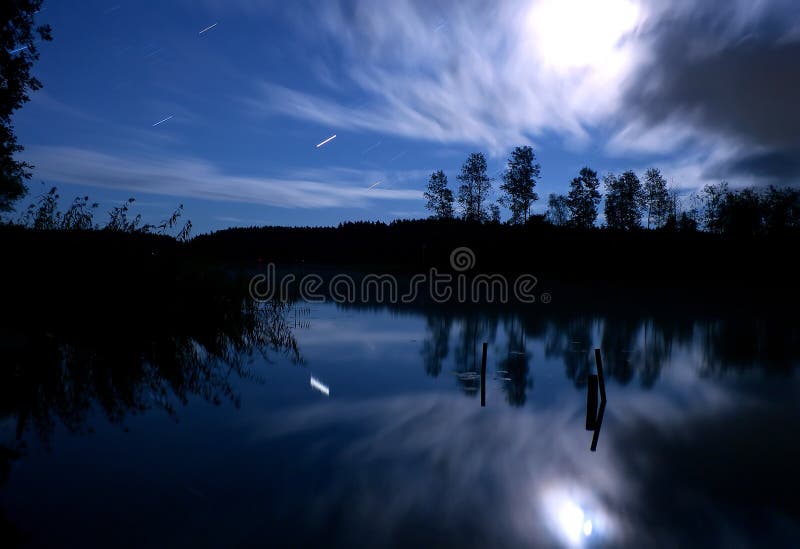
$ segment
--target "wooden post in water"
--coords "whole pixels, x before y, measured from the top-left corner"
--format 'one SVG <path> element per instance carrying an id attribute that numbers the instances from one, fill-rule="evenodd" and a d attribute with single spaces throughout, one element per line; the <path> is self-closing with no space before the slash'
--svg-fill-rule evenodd
<path id="1" fill-rule="evenodd" d="M 481 406 L 484 407 L 485 405 L 485 398 L 486 376 L 487 347 L 489 345 L 484 341 L 482 351 L 481 376 Z"/>

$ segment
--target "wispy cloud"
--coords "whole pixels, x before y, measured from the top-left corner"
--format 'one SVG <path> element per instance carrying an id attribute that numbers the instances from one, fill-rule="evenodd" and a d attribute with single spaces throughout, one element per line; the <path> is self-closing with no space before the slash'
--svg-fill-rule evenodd
<path id="1" fill-rule="evenodd" d="M 276 177 L 230 174 L 222 171 L 208 162 L 194 158 L 168 159 L 149 156 L 118 156 L 79 148 L 35 146 L 26 149 L 24 157 L 38 167 L 35 174 L 53 184 L 69 183 L 150 193 L 222 201 L 255 203 L 287 208 L 368 207 L 376 201 L 421 200 L 421 191 L 410 189 L 367 189 L 368 182 L 373 181 L 376 173 L 337 169 L 325 170 L 308 170 Z M 387 173 L 386 178 L 398 178 Z"/>
<path id="2" fill-rule="evenodd" d="M 800 88 L 796 61 L 800 53 L 800 36 L 792 0 L 764 2 L 711 0 L 700 4 L 686 0 L 666 4 L 655 0 L 510 0 L 502 2 L 445 2 L 434 8 L 429 2 L 398 0 L 376 9 L 366 0 L 332 1 L 316 8 L 317 24 L 305 30 L 311 43 L 342 67 L 340 89 L 330 93 L 287 87 L 273 81 L 258 80 L 247 103 L 264 113 L 283 115 L 340 128 L 449 143 L 476 144 L 500 155 L 511 146 L 557 135 L 568 145 L 580 145 L 602 137 L 607 153 L 620 156 L 709 155 L 720 159 L 710 173 L 727 173 L 756 181 L 800 176 L 800 163 L 792 161 L 800 152 L 796 137 L 800 132 L 800 113 L 795 104 Z M 757 147 L 744 162 L 735 156 L 747 146 Z M 341 98 L 355 95 L 366 98 L 358 107 Z M 308 11 L 300 1 L 296 19 Z M 436 30 L 444 19 L 448 26 Z"/>
<path id="3" fill-rule="evenodd" d="M 402 1 L 388 3 L 377 10 L 367 2 L 344 3 L 330 2 L 318 8 L 323 41 L 338 45 L 347 83 L 368 99 L 365 104 L 356 108 L 328 98 L 262 81 L 249 103 L 268 113 L 279 113 L 328 125 L 445 142 L 481 143 L 496 151 L 546 131 L 553 131 L 575 141 L 587 139 L 586 125 L 596 123 L 616 108 L 622 89 L 617 85 L 632 65 L 635 49 L 621 39 L 635 28 L 639 12 L 629 0 L 613 0 L 600 11 L 592 8 L 593 2 L 576 2 L 584 11 L 572 11 L 559 7 L 563 2 L 541 1 L 537 3 L 514 1 L 499 4 L 470 2 L 453 4 L 446 8 L 447 28 L 435 31 L 443 15 L 426 3 Z M 596 43 L 579 42 L 581 47 L 572 47 L 564 58 L 561 37 L 543 31 L 555 19 L 566 33 L 570 24 L 591 32 Z M 595 30 L 611 26 L 611 33 Z"/>

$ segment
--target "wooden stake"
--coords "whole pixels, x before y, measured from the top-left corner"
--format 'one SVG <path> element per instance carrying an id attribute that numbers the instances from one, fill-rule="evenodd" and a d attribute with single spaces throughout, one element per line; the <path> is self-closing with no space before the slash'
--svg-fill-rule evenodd
<path id="1" fill-rule="evenodd" d="M 481 375 L 481 406 L 485 406 L 485 396 L 486 376 L 486 372 L 487 350 L 488 345 L 485 341 L 483 344 L 482 354 Z"/>

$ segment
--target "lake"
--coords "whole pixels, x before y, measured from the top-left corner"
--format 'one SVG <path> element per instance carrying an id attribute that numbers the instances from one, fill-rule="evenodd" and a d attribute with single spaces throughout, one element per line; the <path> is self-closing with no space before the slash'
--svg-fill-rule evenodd
<path id="1" fill-rule="evenodd" d="M 525 309 L 380 308 L 294 303 L 236 339 L 226 352 L 213 351 L 220 338 L 196 336 L 149 354 L 155 342 L 129 353 L 124 340 L 105 347 L 104 361 L 89 342 L 47 344 L 54 336 L 45 334 L 13 347 L 17 357 L 36 351 L 40 375 L 18 370 L 5 376 L 1 425 L 4 483 L 0 490 L 3 536 L 23 546 L 125 547 L 452 546 L 458 547 L 587 546 L 793 546 L 800 535 L 797 426 L 800 419 L 798 325 L 769 315 L 584 312 L 569 313 L 536 305 Z M 589 376 L 598 373 L 593 349 L 600 348 L 606 398 L 599 430 L 596 408 L 588 413 Z M 287 330 L 283 337 L 258 339 L 255 330 Z M 482 343 L 487 342 L 485 385 L 481 383 Z"/>

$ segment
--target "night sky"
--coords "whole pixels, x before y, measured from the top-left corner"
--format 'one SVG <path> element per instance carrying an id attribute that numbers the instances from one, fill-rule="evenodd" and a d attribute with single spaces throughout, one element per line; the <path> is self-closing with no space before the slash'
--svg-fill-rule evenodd
<path id="1" fill-rule="evenodd" d="M 672 184 L 686 191 L 726 179 L 733 185 L 798 184 L 800 170 L 800 2 L 737 0 L 672 1 L 640 0 L 438 1 L 326 1 L 190 0 L 88 1 L 46 0 L 36 22 L 52 25 L 54 41 L 42 44 L 34 72 L 44 86 L 15 117 L 16 132 L 26 150 L 20 156 L 36 165 L 28 199 L 17 205 L 18 212 L 46 186 L 57 185 L 65 201 L 87 193 L 105 210 L 132 195 L 146 220 L 159 220 L 182 202 L 198 233 L 243 224 L 321 225 L 350 220 L 384 220 L 426 216 L 422 193 L 431 170 L 444 169 L 455 189 L 458 169 L 470 151 L 486 152 L 491 176 L 497 177 L 512 146 L 532 144 L 543 167 L 536 212 L 543 212 L 549 192 L 566 192 L 569 180 L 586 164 L 602 173 L 659 166 Z"/>

